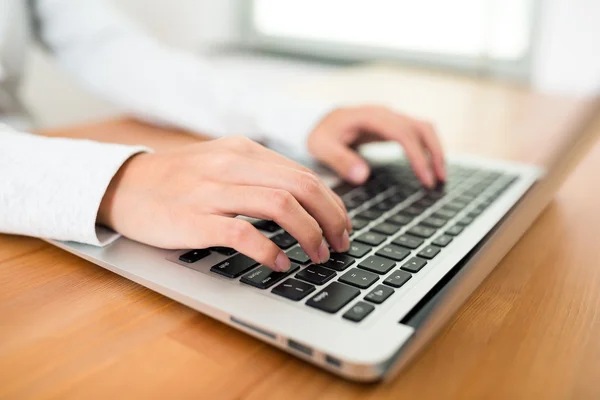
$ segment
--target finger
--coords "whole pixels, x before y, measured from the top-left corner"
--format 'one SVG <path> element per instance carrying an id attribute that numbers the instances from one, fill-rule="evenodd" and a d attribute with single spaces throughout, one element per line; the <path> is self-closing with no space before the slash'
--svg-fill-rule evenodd
<path id="1" fill-rule="evenodd" d="M 298 201 L 319 223 L 328 242 L 336 251 L 341 252 L 347 251 L 349 244 L 349 236 L 346 227 L 346 217 L 337 204 L 331 197 L 326 186 L 315 174 L 307 173 L 283 166 L 278 166 L 274 168 L 272 164 L 265 162 L 236 156 L 234 162 L 222 161 L 217 162 L 218 170 L 223 171 L 219 178 L 224 182 L 252 186 L 261 186 L 285 190 L 291 193 Z"/>
<path id="2" fill-rule="evenodd" d="M 362 124 L 365 130 L 380 134 L 383 138 L 399 142 L 403 147 L 407 157 L 416 175 L 426 187 L 433 187 L 434 183 L 434 177 L 430 167 L 427 155 L 414 126 L 407 122 L 406 118 L 387 110 L 375 111 L 368 110 L 363 117 Z"/>
<path id="3" fill-rule="evenodd" d="M 403 147 L 406 155 L 413 170 L 418 178 L 426 187 L 431 188 L 435 185 L 435 181 L 429 161 L 428 156 L 424 150 L 422 144 L 416 135 L 412 133 L 406 135 L 399 141 Z"/>
<path id="4" fill-rule="evenodd" d="M 262 234 L 249 222 L 241 219 L 213 215 L 203 216 L 193 222 L 193 231 L 200 232 L 191 241 L 189 248 L 203 248 L 217 246 L 231 247 L 259 263 L 277 271 L 285 271 L 289 270 L 291 264 L 289 259 L 285 253 L 269 239 Z"/>
<path id="5" fill-rule="evenodd" d="M 322 162 L 331 168 L 345 180 L 355 185 L 363 184 L 368 178 L 370 173 L 370 169 L 366 161 L 353 150 L 344 143 L 336 140 L 327 140 L 322 142 L 314 152 L 316 157 Z"/>
<path id="6" fill-rule="evenodd" d="M 429 151 L 435 172 L 439 180 L 444 181 L 446 180 L 446 172 L 444 154 L 439 138 L 431 124 L 425 121 L 420 121 L 416 120 L 417 126 L 421 133 L 421 139 Z"/>
<path id="7" fill-rule="evenodd" d="M 356 148 L 362 145 L 371 143 L 376 142 L 380 142 L 384 140 L 386 140 L 380 136 L 382 135 L 380 135 L 368 132 L 363 132 L 357 139 L 353 141 L 352 146 L 354 148 Z"/>
<path id="8" fill-rule="evenodd" d="M 316 174 L 308 168 L 278 153 L 259 145 L 260 148 L 251 153 L 260 159 L 265 161 L 269 160 L 276 164 L 290 167 L 307 173 Z M 350 233 L 352 230 L 352 223 L 347 210 L 342 200 L 329 186 L 325 185 L 328 193 L 340 208 L 346 218 L 346 228 Z"/>
<path id="9" fill-rule="evenodd" d="M 342 211 L 346 218 L 346 229 L 348 233 L 352 233 L 353 229 L 351 220 L 346 207 L 339 195 L 337 195 L 330 187 L 326 187 L 330 193 L 330 194 L 334 200 L 342 210 Z"/>
<path id="10" fill-rule="evenodd" d="M 253 158 L 264 161 L 269 161 L 278 165 L 282 165 L 302 171 L 313 174 L 317 176 L 314 172 L 299 163 L 292 160 L 268 148 L 245 137 L 231 137 L 213 141 L 213 144 L 218 143 L 218 146 L 224 146 L 230 149 L 240 155 Z M 341 199 L 327 186 L 327 191 L 335 203 L 340 207 L 340 211 L 345 215 L 348 233 L 352 230 L 352 224 L 346 208 Z"/>
<path id="11" fill-rule="evenodd" d="M 215 185 L 213 189 L 209 189 L 203 204 L 213 204 L 214 210 L 221 214 L 228 215 L 242 215 L 262 219 L 274 221 L 281 226 L 296 239 L 314 263 L 323 263 L 329 259 L 329 250 L 324 241 L 322 231 L 317 222 L 300 204 L 291 193 L 283 190 L 254 186 L 224 185 Z"/>

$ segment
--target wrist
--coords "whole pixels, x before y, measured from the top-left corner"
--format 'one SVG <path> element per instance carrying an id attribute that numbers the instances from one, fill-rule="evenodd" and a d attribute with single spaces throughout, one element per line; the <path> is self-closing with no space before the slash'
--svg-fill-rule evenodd
<path id="1" fill-rule="evenodd" d="M 105 192 L 99 207 L 96 220 L 97 224 L 102 225 L 115 231 L 114 214 L 116 201 L 120 192 L 123 188 L 125 179 L 133 165 L 142 157 L 148 153 L 137 153 L 128 158 L 121 166 L 111 180 Z"/>

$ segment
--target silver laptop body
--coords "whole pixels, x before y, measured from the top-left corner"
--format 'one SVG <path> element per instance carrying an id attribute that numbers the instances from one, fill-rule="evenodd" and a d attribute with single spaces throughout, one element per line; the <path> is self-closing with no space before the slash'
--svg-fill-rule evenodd
<path id="1" fill-rule="evenodd" d="M 233 257 L 214 251 L 197 262 L 188 263 L 178 259 L 190 249 L 177 251 L 154 248 L 123 238 L 104 248 L 72 243 L 57 242 L 53 244 L 148 288 L 164 295 L 313 364 L 352 380 L 373 381 L 392 376 L 417 354 L 476 288 L 527 229 L 550 200 L 559 183 L 543 177 L 550 171 L 536 166 L 462 155 L 450 156 L 449 163 L 467 170 L 491 172 L 499 176 L 484 189 L 468 176 L 458 187 L 465 191 L 476 187 L 478 196 L 415 249 L 407 249 L 411 253 L 387 272 L 376 273 L 377 281 L 364 290 L 345 283 L 359 293 L 334 313 L 313 307 L 321 301 L 331 301 L 326 288 L 354 270 L 364 271 L 360 264 L 441 208 L 451 199 L 436 202 L 378 245 L 371 246 L 371 250 L 342 271 L 336 271 L 332 279 L 321 285 L 313 284 L 314 289 L 296 302 L 271 292 L 291 278 L 306 283 L 295 276 L 311 264 L 300 265 L 295 272 L 262 289 L 242 283 L 242 277 L 250 274 L 257 266 L 232 279 L 210 270 Z M 464 218 L 462 229 L 445 247 L 437 246 L 439 253 L 419 269 L 404 265 L 434 241 Z M 418 190 L 351 235 L 354 239 L 407 207 L 426 194 L 422 188 Z M 376 146 L 366 155 L 375 166 L 399 165 L 403 163 L 401 154 L 390 147 Z M 355 216 L 372 207 L 388 195 L 384 193 L 366 201 L 350 213 Z M 390 286 L 385 282 L 399 270 L 411 277 L 399 287 Z M 358 323 L 344 317 L 355 311 L 363 312 L 362 303 L 374 309 Z M 485 196 L 494 191 L 499 192 L 479 214 L 473 212 Z M 381 303 L 377 303 L 379 285 L 392 289 L 392 293 Z M 335 187 L 340 183 L 328 174 L 326 181 Z"/>

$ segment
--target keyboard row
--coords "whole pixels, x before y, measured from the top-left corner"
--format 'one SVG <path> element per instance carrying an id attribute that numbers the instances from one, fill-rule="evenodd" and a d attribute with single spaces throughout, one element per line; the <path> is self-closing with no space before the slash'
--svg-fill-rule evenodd
<path id="1" fill-rule="evenodd" d="M 292 247 L 297 243 L 293 237 L 285 232 L 272 221 L 260 221 L 256 223 L 257 228 L 269 232 L 276 233 L 271 239 L 283 249 L 289 249 L 286 253 L 293 262 L 289 272 L 275 272 L 242 254 L 236 254 L 235 250 L 223 247 L 208 249 L 193 250 L 181 255 L 180 260 L 187 263 L 199 261 L 212 251 L 233 256 L 212 267 L 211 271 L 231 279 L 242 277 L 239 281 L 265 291 L 278 283 L 270 292 L 296 302 L 302 300 L 322 286 L 328 284 L 306 301 L 306 305 L 328 313 L 335 313 L 360 296 L 363 290 L 369 290 L 361 300 L 344 313 L 343 318 L 356 322 L 363 320 L 379 304 L 383 303 L 410 279 L 421 270 L 448 245 L 506 189 L 514 179 L 507 180 L 484 198 L 480 198 L 474 192 L 483 193 L 496 179 L 490 179 L 481 184 L 473 186 L 424 217 L 415 225 L 386 243 L 390 237 L 445 197 L 447 193 L 430 192 L 385 220 L 380 220 L 383 214 L 366 216 L 359 212 L 353 219 L 356 231 L 373 224 L 369 230 L 353 236 L 350 249 L 347 253 L 332 253 L 327 263 L 306 265 L 310 259 L 299 246 Z M 451 226 L 445 227 L 463 209 L 471 204 L 477 198 L 477 205 Z M 373 251 L 373 254 L 361 261 L 366 256 Z"/>

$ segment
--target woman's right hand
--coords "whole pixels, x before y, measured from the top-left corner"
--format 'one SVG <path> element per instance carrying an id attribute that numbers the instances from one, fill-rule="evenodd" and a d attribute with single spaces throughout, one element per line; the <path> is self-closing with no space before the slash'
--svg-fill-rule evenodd
<path id="1" fill-rule="evenodd" d="M 163 248 L 178 249 L 191 249 L 218 246 L 231 247 L 264 265 L 278 271 L 289 269 L 290 261 L 283 251 L 248 222 L 234 217 L 240 215 L 275 221 L 296 239 L 314 263 L 325 262 L 330 256 L 324 237 L 336 252 L 348 251 L 351 223 L 341 199 L 310 170 L 244 137 L 232 137 L 189 145 L 173 150 L 148 154 L 139 154 L 128 160 L 114 177 L 101 203 L 97 221 L 136 241 Z"/>

